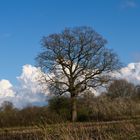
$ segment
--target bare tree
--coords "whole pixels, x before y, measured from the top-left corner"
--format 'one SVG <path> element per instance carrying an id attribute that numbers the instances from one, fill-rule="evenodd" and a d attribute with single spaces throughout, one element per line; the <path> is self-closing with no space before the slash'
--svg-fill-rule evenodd
<path id="1" fill-rule="evenodd" d="M 135 88 L 135 99 L 136 97 L 139 101 L 140 97 L 140 85 L 136 85 Z"/>
<path id="2" fill-rule="evenodd" d="M 44 82 L 49 84 L 51 90 L 52 88 L 52 93 L 63 95 L 65 93 L 69 93 L 72 105 L 72 121 L 76 121 L 77 117 L 76 100 L 77 96 L 87 89 L 91 87 L 91 88 L 95 88 L 101 86 L 109 81 L 110 77 L 106 75 L 109 74 L 108 73 L 118 69 L 120 66 L 119 60 L 116 54 L 111 50 L 106 48 L 105 45 L 107 42 L 103 37 L 96 32 L 90 27 L 77 27 L 73 28 L 67 28 L 60 33 L 56 34 L 52 34 L 46 37 L 43 37 L 42 42 L 43 52 L 37 56 L 37 63 L 48 76 L 43 76 Z"/>
<path id="3" fill-rule="evenodd" d="M 9 111 L 14 110 L 14 108 L 13 103 L 12 103 L 8 101 L 4 101 L 1 105 L 0 110 L 3 111 Z"/>
<path id="4" fill-rule="evenodd" d="M 119 80 L 114 80 L 109 86 L 107 90 L 107 93 L 106 94 L 112 98 L 125 97 L 123 98 L 127 97 L 131 97 L 135 96 L 135 86 L 131 83 L 130 83 L 124 79 L 117 79 Z"/>

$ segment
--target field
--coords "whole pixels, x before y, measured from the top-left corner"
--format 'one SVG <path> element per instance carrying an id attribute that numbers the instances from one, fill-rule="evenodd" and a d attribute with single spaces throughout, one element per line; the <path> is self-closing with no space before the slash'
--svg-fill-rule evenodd
<path id="1" fill-rule="evenodd" d="M 0 129 L 0 140 L 126 140 L 140 140 L 140 118 L 134 118 L 136 119 L 124 120 L 116 121 L 102 122 L 98 122 L 72 123 L 67 123 L 51 125 L 43 124 L 38 125 L 33 127 L 7 128 Z"/>

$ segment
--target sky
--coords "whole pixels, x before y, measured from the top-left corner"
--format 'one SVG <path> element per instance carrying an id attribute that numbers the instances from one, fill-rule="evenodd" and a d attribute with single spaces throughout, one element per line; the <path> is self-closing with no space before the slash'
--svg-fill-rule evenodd
<path id="1" fill-rule="evenodd" d="M 35 65 L 35 61 L 34 59 L 41 50 L 40 41 L 42 37 L 52 33 L 56 33 L 62 31 L 66 27 L 85 26 L 90 26 L 103 36 L 108 42 L 107 47 L 112 48 L 119 56 L 121 60 L 125 65 L 131 62 L 140 61 L 140 26 L 140 1 L 138 0 L 0 0 L 0 79 L 4 78 L 9 80 L 15 83 L 17 77 L 21 72 L 22 65 L 29 64 Z"/>
<path id="2" fill-rule="evenodd" d="M 120 59 L 126 66 L 132 63 L 140 62 L 140 4 L 140 0 L 0 0 L 0 80 L 6 79 L 9 83 L 8 88 L 14 85 L 19 84 L 19 80 L 17 77 L 24 75 L 23 82 L 28 76 L 29 72 L 33 67 L 36 63 L 35 58 L 41 50 L 41 46 L 40 41 L 44 35 L 46 36 L 52 33 L 57 33 L 62 31 L 65 27 L 86 26 L 90 26 L 105 38 L 107 39 L 108 43 L 106 47 L 113 49 L 118 55 Z"/>

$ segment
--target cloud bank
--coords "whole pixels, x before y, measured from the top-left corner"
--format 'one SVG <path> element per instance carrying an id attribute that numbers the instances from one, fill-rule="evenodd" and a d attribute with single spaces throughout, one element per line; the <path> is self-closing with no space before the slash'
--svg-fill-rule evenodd
<path id="1" fill-rule="evenodd" d="M 25 107 L 29 105 L 42 105 L 46 104 L 46 99 L 49 92 L 47 89 L 45 93 L 44 93 L 40 85 L 38 85 L 37 80 L 37 78 L 40 74 L 40 69 L 35 67 L 31 65 L 24 65 L 22 69 L 22 71 L 21 75 L 17 77 L 18 84 L 16 86 L 14 85 L 9 81 L 5 79 L 0 80 L 0 104 L 4 101 L 8 101 L 12 102 L 15 107 L 20 108 Z M 131 63 L 127 65 L 129 66 L 123 67 L 125 68 L 120 69 L 120 72 L 114 73 L 113 76 L 117 78 L 121 78 L 126 79 L 126 80 L 135 84 L 140 84 L 140 63 Z"/>
<path id="2" fill-rule="evenodd" d="M 118 72 L 113 74 L 113 76 L 120 79 L 120 78 L 125 79 L 129 82 L 131 82 L 136 85 L 138 85 L 139 84 L 140 86 L 140 63 L 131 63 L 129 64 L 125 67 L 119 70 L 121 71 Z"/>
<path id="3" fill-rule="evenodd" d="M 46 103 L 47 91 L 44 93 L 40 85 L 38 85 L 37 78 L 38 77 L 40 73 L 40 69 L 30 65 L 24 65 L 22 69 L 22 73 L 18 78 L 17 76 L 18 84 L 19 85 L 13 86 L 10 82 L 10 81 L 3 79 L 4 80 L 0 80 L 0 104 L 4 101 L 8 101 L 12 102 L 14 106 L 20 108 L 24 107 L 28 105 L 42 105 Z"/>

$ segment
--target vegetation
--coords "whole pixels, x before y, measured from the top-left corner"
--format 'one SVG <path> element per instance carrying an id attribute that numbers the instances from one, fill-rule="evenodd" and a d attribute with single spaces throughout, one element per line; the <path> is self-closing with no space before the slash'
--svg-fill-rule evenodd
<path id="1" fill-rule="evenodd" d="M 112 82 L 108 88 L 106 92 L 103 93 L 99 96 L 94 96 L 93 93 L 87 91 L 87 93 L 77 98 L 77 121 L 82 122 L 86 121 L 87 122 L 107 121 L 122 120 L 132 119 L 139 118 L 140 114 L 140 106 L 139 91 L 136 86 L 132 85 L 132 84 L 127 82 L 124 80 L 117 80 L 113 82 Z M 0 124 L 1 128 L 10 127 L 21 127 L 34 126 L 45 123 L 49 124 L 62 123 L 70 122 L 71 120 L 71 114 L 70 110 L 71 106 L 71 102 L 67 96 L 54 96 L 48 101 L 48 105 L 46 106 L 41 107 L 29 106 L 25 108 L 21 109 L 17 109 L 11 104 L 13 103 L 7 102 L 5 101 L 2 105 L 0 109 Z M 123 90 L 118 91 L 119 87 Z M 130 94 L 126 94 L 126 90 L 128 93 Z M 119 86 L 121 85 L 122 87 Z"/>
<path id="2" fill-rule="evenodd" d="M 107 74 L 117 69 L 121 66 L 117 55 L 110 50 L 105 48 L 106 40 L 104 39 L 90 27 L 78 27 L 76 28 L 68 28 L 58 34 L 53 34 L 43 38 L 42 43 L 44 51 L 38 55 L 37 60 L 38 64 L 42 68 L 41 77 L 39 77 L 39 82 L 41 82 L 43 88 L 48 85 L 50 91 L 53 95 L 48 101 L 48 105 L 43 107 L 31 106 L 21 109 L 15 108 L 11 102 L 5 101 L 2 104 L 0 110 L 0 140 L 27 140 L 80 140 L 136 140 L 140 139 L 140 85 L 135 85 L 123 79 L 116 80 L 112 81 L 112 78 Z M 98 96 L 95 96 L 92 92 L 96 87 L 108 85 L 105 91 Z"/>
<path id="3" fill-rule="evenodd" d="M 5 101 L 2 105 L 0 109 L 0 127 L 1 125 L 0 134 L 0 139 L 3 140 L 24 140 L 56 140 L 54 139 L 63 140 L 73 140 L 71 139 L 80 140 L 98 140 L 125 140 L 123 139 L 133 140 L 140 139 L 140 108 L 139 87 L 127 82 L 124 80 L 116 80 L 110 84 L 106 91 L 99 96 L 94 96 L 92 92 L 87 91 L 87 93 L 77 98 L 77 106 L 78 118 L 77 123 L 70 123 L 71 119 L 71 111 L 70 113 L 71 103 L 68 96 L 55 96 L 50 99 L 47 106 L 41 107 L 29 106 L 20 110 L 15 108 L 10 102 Z M 116 91 L 122 85 L 121 90 Z M 129 94 L 125 94 L 127 90 Z"/>
<path id="4" fill-rule="evenodd" d="M 76 123 L 72 124 L 68 123 L 63 124 L 49 125 L 44 124 L 39 126 L 35 128 L 23 128 L 17 129 L 19 128 L 11 129 L 13 128 L 8 129 L 0 130 L 0 139 L 3 140 L 17 140 L 15 139 L 22 140 L 69 140 L 125 140 L 123 139 L 132 140 L 139 140 L 140 138 L 140 120 L 136 120 L 134 121 L 115 121 L 111 122 L 85 123 Z"/>

